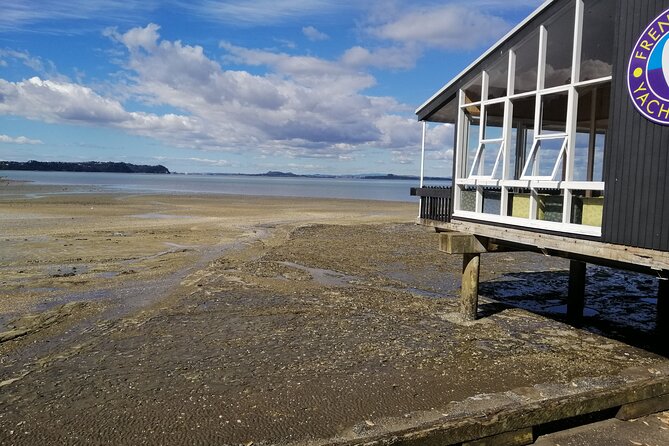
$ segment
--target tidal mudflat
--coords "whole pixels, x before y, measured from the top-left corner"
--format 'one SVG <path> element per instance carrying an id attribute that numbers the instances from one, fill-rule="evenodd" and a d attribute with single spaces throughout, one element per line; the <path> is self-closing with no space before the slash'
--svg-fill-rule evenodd
<path id="1" fill-rule="evenodd" d="M 67 189 L 13 184 L 1 186 L 0 216 L 0 444 L 321 444 L 353 442 L 441 419 L 477 401 L 495 401 L 494 395 L 550 388 L 594 388 L 612 383 L 632 370 L 666 369 L 665 358 L 602 335 L 563 324 L 559 319 L 528 312 L 523 306 L 550 314 L 565 301 L 567 263 L 527 252 L 484 255 L 483 283 L 484 303 L 484 317 L 472 324 L 459 324 L 455 316 L 461 258 L 438 253 L 435 233 L 412 224 L 416 206 L 404 203 L 246 197 L 101 194 L 86 188 Z M 589 293 L 596 296 L 592 319 L 606 312 L 603 296 L 617 293 L 642 304 L 652 297 L 654 284 L 642 276 L 620 276 L 608 270 L 592 269 Z M 628 329 L 652 330 L 652 317 L 629 306 L 625 309 L 637 325 Z"/>

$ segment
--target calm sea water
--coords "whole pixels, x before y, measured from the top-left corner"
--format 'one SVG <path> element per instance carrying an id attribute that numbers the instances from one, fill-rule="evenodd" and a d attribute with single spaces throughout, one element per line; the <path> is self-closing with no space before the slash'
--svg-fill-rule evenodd
<path id="1" fill-rule="evenodd" d="M 252 177 L 244 176 L 178 175 L 60 172 L 0 171 L 0 177 L 16 180 L 32 181 L 37 184 L 56 185 L 96 186 L 105 191 L 114 192 L 183 194 L 199 193 L 269 196 L 358 199 L 413 202 L 417 199 L 409 195 L 410 188 L 418 185 L 418 180 L 377 180 L 313 178 Z"/>

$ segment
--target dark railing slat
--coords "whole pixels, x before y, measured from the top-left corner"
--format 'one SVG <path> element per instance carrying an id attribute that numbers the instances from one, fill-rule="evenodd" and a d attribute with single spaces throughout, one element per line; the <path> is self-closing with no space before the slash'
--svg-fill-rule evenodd
<path id="1" fill-rule="evenodd" d="M 449 187 L 424 187 L 420 188 L 411 188 L 410 195 L 420 197 L 421 203 L 421 207 L 420 218 L 444 222 L 450 222 L 451 212 L 452 214 L 451 197 L 452 189 Z"/>

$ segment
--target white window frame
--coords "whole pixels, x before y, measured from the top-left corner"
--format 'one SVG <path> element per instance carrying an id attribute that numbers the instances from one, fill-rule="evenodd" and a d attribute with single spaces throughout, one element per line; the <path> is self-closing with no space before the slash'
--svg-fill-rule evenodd
<path id="1" fill-rule="evenodd" d="M 481 101 L 466 103 L 464 91 L 460 91 L 456 146 L 456 165 L 454 183 L 455 193 L 454 216 L 521 225 L 566 232 L 597 236 L 601 235 L 601 228 L 571 224 L 571 210 L 574 191 L 581 190 L 604 192 L 605 186 L 603 181 L 574 181 L 574 165 L 577 121 L 578 89 L 592 85 L 611 83 L 611 76 L 580 82 L 582 36 L 583 32 L 584 0 L 573 0 L 570 13 L 574 14 L 574 27 L 571 74 L 571 83 L 545 89 L 546 62 L 548 31 L 544 25 L 539 25 L 539 51 L 537 61 L 537 86 L 535 91 L 515 94 L 515 53 L 512 48 L 507 54 L 509 67 L 507 71 L 507 93 L 505 97 L 488 100 L 488 73 L 482 70 Z M 512 144 L 513 120 L 513 101 L 535 96 L 534 132 L 532 145 L 518 180 L 514 179 L 510 164 L 511 152 L 516 146 Z M 542 134 L 542 101 L 548 94 L 567 93 L 567 109 L 564 132 Z M 562 223 L 537 220 L 540 190 L 561 190 L 563 195 Z M 479 107 L 480 112 L 478 145 L 471 167 L 467 170 L 468 146 L 466 109 L 473 106 Z M 550 175 L 539 175 L 535 169 L 538 158 L 541 154 L 541 141 L 562 140 L 561 147 Z M 530 189 L 530 204 L 528 218 L 508 217 L 509 190 L 513 188 Z M 505 106 L 501 138 L 486 139 L 485 130 L 487 122 L 486 106 L 501 103 Z M 483 191 L 487 186 L 501 189 L 500 215 L 483 214 Z M 462 210 L 462 192 L 466 189 L 476 189 L 476 206 L 474 212 Z M 499 144 L 492 171 L 484 172 L 487 144 Z"/>

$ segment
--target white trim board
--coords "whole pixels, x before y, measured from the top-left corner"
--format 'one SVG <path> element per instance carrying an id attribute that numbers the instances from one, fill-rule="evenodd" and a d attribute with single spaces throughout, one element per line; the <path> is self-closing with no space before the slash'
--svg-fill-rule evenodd
<path id="1" fill-rule="evenodd" d="M 465 218 L 471 220 L 475 220 L 483 223 L 487 222 L 499 224 L 516 226 L 521 228 L 524 227 L 548 231 L 559 232 L 566 234 L 575 234 L 584 236 L 601 237 L 601 228 L 599 227 L 574 224 L 568 224 L 560 222 L 553 222 L 540 220 L 506 216 L 504 217 L 497 215 L 480 213 L 465 211 L 455 211 L 452 218 Z"/>

